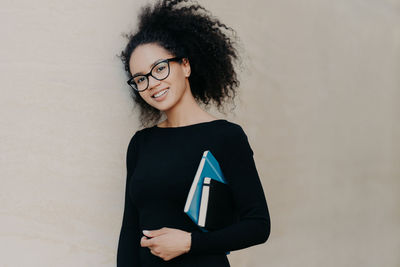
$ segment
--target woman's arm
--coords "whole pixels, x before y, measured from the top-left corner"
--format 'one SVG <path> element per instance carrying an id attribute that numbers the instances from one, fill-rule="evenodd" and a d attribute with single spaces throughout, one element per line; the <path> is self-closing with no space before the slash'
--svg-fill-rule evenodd
<path id="1" fill-rule="evenodd" d="M 192 232 L 192 236 L 191 247 L 189 253 L 222 253 L 241 249 L 266 242 L 270 234 L 270 218 L 266 200 L 253 157 L 253 152 L 248 142 L 248 139 L 242 128 L 237 124 L 233 124 L 226 135 L 223 156 L 219 158 L 220 167 L 232 190 L 234 200 L 235 204 L 238 209 L 240 218 L 238 222 L 222 229 L 210 232 Z"/>
<path id="2" fill-rule="evenodd" d="M 132 138 L 128 146 L 126 157 L 127 175 L 125 189 L 125 198 L 124 211 L 121 229 L 120 233 L 117 254 L 117 267 L 139 267 L 139 259 L 140 237 L 140 233 L 138 225 L 138 212 L 136 208 L 133 204 L 129 195 L 128 190 L 131 177 L 136 164 L 136 156 L 137 150 L 136 146 L 137 140 L 137 131 Z"/>

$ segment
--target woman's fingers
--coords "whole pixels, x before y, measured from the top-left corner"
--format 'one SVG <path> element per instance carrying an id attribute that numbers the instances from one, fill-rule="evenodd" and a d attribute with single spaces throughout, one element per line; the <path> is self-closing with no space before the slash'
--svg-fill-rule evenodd
<path id="1" fill-rule="evenodd" d="M 145 236 L 143 236 L 140 241 L 141 246 L 144 247 L 149 247 L 153 245 L 153 243 L 152 239 L 150 239 Z"/>

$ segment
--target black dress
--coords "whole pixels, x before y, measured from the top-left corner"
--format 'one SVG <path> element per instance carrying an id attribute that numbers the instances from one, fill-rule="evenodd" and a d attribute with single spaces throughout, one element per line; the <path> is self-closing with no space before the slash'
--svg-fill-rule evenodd
<path id="1" fill-rule="evenodd" d="M 161 128 L 156 125 L 136 132 L 129 143 L 126 156 L 127 172 L 124 212 L 117 253 L 117 267 L 195 266 L 219 267 L 230 266 L 226 255 L 226 251 L 232 251 L 263 243 L 268 239 L 270 232 L 270 218 L 266 200 L 253 157 L 253 152 L 250 146 L 246 135 L 241 126 L 223 119 L 177 127 Z M 218 161 L 222 171 L 232 190 L 234 201 L 240 216 L 240 221 L 221 230 L 205 233 L 200 231 L 197 227 L 183 211 L 187 195 L 196 172 L 198 165 L 205 150 L 210 150 Z M 168 261 L 152 254 L 149 248 L 140 246 L 140 240 L 143 235 L 141 230 L 155 230 L 163 227 L 176 228 L 192 233 L 192 241 L 190 251 Z"/>

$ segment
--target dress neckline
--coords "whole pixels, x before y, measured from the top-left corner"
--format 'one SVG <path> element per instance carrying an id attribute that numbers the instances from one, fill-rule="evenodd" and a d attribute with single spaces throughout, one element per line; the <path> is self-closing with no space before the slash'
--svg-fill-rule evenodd
<path id="1" fill-rule="evenodd" d="M 160 129 L 167 129 L 165 130 L 172 129 L 177 129 L 190 128 L 207 124 L 211 124 L 219 122 L 226 121 L 226 119 L 218 119 L 210 121 L 209 121 L 197 123 L 188 125 L 173 127 L 160 127 L 156 124 L 151 128 Z"/>

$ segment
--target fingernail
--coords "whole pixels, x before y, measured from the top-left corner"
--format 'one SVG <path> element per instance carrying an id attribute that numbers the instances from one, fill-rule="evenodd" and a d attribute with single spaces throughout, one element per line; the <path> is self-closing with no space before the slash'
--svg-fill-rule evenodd
<path id="1" fill-rule="evenodd" d="M 149 231 L 148 230 L 144 230 L 142 231 L 144 235 L 148 235 L 149 233 Z"/>

